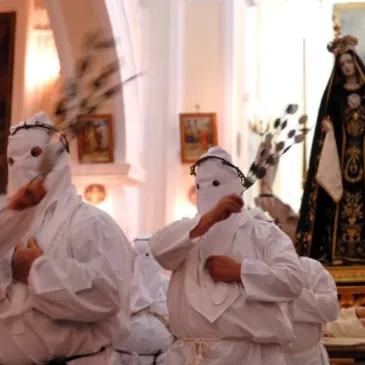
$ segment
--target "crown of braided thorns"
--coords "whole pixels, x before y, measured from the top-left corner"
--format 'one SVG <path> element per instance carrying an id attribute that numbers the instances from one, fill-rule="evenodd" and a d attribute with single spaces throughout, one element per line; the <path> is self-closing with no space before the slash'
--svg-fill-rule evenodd
<path id="1" fill-rule="evenodd" d="M 298 105 L 294 104 L 289 104 L 281 117 L 275 119 L 272 130 L 263 136 L 263 148 L 259 154 L 256 157 L 249 170 L 248 174 L 245 176 L 240 169 L 225 159 L 215 156 L 207 156 L 200 159 L 194 164 L 191 167 L 191 175 L 196 176 L 196 168 L 202 163 L 210 159 L 220 160 L 222 164 L 230 167 L 236 170 L 239 178 L 243 187 L 241 194 L 254 185 L 256 181 L 266 177 L 267 169 L 277 164 L 281 156 L 286 153 L 295 145 L 304 141 L 305 135 L 310 129 L 304 127 L 297 132 L 296 128 L 290 130 L 287 134 L 287 138 L 279 142 L 276 142 L 276 137 L 280 135 L 287 127 L 289 122 L 288 118 L 296 113 L 298 109 Z M 307 121 L 307 115 L 302 115 L 299 119 L 299 125 L 305 125 Z M 272 143 L 275 146 L 274 151 L 271 151 L 271 147 Z"/>
<path id="2" fill-rule="evenodd" d="M 190 175 L 195 176 L 196 176 L 196 168 L 198 167 L 204 162 L 211 159 L 220 160 L 223 165 L 228 166 L 236 170 L 237 174 L 241 181 L 242 186 L 245 186 L 246 181 L 246 177 L 245 176 L 239 168 L 223 158 L 216 156 L 206 156 L 202 158 L 201 158 L 190 167 Z"/>
<path id="3" fill-rule="evenodd" d="M 69 144 L 67 138 L 58 131 L 58 129 L 51 125 L 38 121 L 37 121 L 33 124 L 28 124 L 25 120 L 24 124 L 21 125 L 15 128 L 10 132 L 10 136 L 14 136 L 19 131 L 24 129 L 25 130 L 37 128 L 41 128 L 45 129 L 51 134 L 55 133 L 59 133 L 60 137 L 60 140 L 64 147 L 68 154 L 69 152 Z"/>

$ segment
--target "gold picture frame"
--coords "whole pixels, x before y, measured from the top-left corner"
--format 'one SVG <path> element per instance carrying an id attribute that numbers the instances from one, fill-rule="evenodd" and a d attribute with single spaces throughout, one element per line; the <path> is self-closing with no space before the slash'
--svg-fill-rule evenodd
<path id="1" fill-rule="evenodd" d="M 341 28 L 341 35 L 352 35 L 358 38 L 358 44 L 356 50 L 359 56 L 363 60 L 365 60 L 365 22 L 362 21 L 365 17 L 365 2 L 357 3 L 337 3 L 333 5 L 333 15 L 337 20 Z"/>
<path id="2" fill-rule="evenodd" d="M 216 113 L 183 113 L 179 115 L 180 123 L 181 151 L 181 159 L 183 163 L 194 163 L 200 158 L 202 154 L 206 153 L 208 149 L 218 144 Z"/>
<path id="3" fill-rule="evenodd" d="M 114 162 L 113 128 L 113 119 L 111 114 L 102 114 L 88 115 L 82 117 L 79 121 L 79 123 L 87 123 L 86 133 L 77 138 L 79 164 L 111 163 Z"/>

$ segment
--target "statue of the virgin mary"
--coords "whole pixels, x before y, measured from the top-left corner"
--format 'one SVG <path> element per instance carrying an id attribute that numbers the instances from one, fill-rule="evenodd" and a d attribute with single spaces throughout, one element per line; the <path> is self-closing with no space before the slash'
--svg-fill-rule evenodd
<path id="1" fill-rule="evenodd" d="M 321 102 L 311 153 L 309 168 L 303 196 L 296 236 L 296 246 L 299 254 L 312 257 L 328 265 L 365 264 L 365 180 L 364 176 L 365 160 L 365 68 L 363 63 L 356 53 L 357 38 L 350 36 L 339 36 L 328 45 L 328 50 L 334 54 L 335 58 L 334 67 Z M 327 168 L 326 172 L 320 171 L 324 165 Z"/>

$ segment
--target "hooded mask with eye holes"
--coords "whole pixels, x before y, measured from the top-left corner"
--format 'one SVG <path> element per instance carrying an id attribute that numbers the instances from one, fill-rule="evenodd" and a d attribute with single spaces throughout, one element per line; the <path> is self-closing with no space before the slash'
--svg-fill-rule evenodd
<path id="1" fill-rule="evenodd" d="M 208 257 L 212 255 L 221 255 L 232 256 L 235 239 L 241 217 L 241 214 L 249 214 L 243 212 L 240 214 L 233 214 L 226 220 L 216 223 L 201 239 L 199 246 L 199 253 L 194 264 L 196 270 L 192 270 L 186 283 L 186 293 L 190 304 L 200 313 L 212 323 L 239 297 L 240 291 L 238 284 L 215 282 L 210 276 L 205 269 L 205 263 Z M 208 150 L 191 169 L 191 173 L 196 176 L 197 198 L 197 206 L 198 214 L 202 215 L 214 207 L 220 199 L 227 195 L 234 193 L 240 195 L 243 189 L 244 174 L 231 163 L 232 160 L 230 155 L 220 147 L 216 146 Z M 203 292 L 202 296 L 197 296 L 195 292 Z M 196 168 L 198 169 L 195 175 Z"/>
<path id="2" fill-rule="evenodd" d="M 28 120 L 11 127 L 7 151 L 9 170 L 9 192 L 11 193 L 27 184 L 40 173 L 41 160 L 46 149 L 50 144 L 50 136 L 48 132 L 53 129 L 53 127 L 47 115 L 43 112 L 39 112 Z M 58 159 L 56 164 L 57 176 L 52 183 L 61 183 L 66 187 L 71 184 L 71 171 L 68 158 L 67 153 L 63 153 Z M 52 143 L 52 148 L 58 149 L 63 148 L 67 151 L 67 147 L 60 138 L 56 143 Z"/>
<path id="3" fill-rule="evenodd" d="M 197 162 L 198 170 L 196 174 L 197 202 L 197 209 L 199 214 L 204 214 L 214 207 L 220 199 L 227 195 L 234 193 L 240 195 L 243 189 L 242 183 L 243 175 L 237 168 L 232 165 L 232 158 L 226 151 L 219 147 L 216 146 L 209 149 L 207 153 L 201 156 L 200 160 Z"/>
<path id="4" fill-rule="evenodd" d="M 162 286 L 162 269 L 154 258 L 152 254 L 148 243 L 150 236 L 146 235 L 147 236 L 139 236 L 134 240 L 133 245 L 136 253 L 136 257 L 133 280 L 133 284 L 131 292 L 131 309 L 133 313 L 148 307 L 154 303 L 157 299 Z"/>
<path id="5" fill-rule="evenodd" d="M 57 150 L 69 150 L 67 145 L 58 135 L 55 141 L 50 140 L 49 130 L 54 129 L 48 116 L 44 112 L 40 112 L 27 120 L 11 127 L 10 131 L 7 154 L 8 158 L 9 174 L 9 185 L 8 194 L 12 194 L 18 189 L 26 185 L 34 178 L 39 175 L 43 155 L 48 147 Z M 81 201 L 80 197 L 77 196 L 76 188 L 72 185 L 72 177 L 68 154 L 63 153 L 58 156 L 53 170 L 46 178 L 47 195 L 37 207 L 37 219 L 35 220 L 31 230 L 24 239 L 29 238 L 41 232 L 47 241 L 51 241 L 52 237 L 70 215 L 77 208 Z M 52 206 L 51 210 L 48 209 Z"/>

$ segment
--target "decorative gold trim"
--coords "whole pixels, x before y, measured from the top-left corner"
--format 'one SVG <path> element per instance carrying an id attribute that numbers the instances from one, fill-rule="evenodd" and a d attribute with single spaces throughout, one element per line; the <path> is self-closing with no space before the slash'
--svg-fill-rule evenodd
<path id="1" fill-rule="evenodd" d="M 338 16 L 337 11 L 342 9 L 361 8 L 365 8 L 365 3 L 363 2 L 359 2 L 355 3 L 356 2 L 352 3 L 342 3 L 334 4 L 333 8 L 333 12 Z"/>
<path id="2" fill-rule="evenodd" d="M 365 283 L 365 266 L 359 266 L 339 266 L 338 267 L 334 266 L 325 266 L 326 269 L 331 275 L 337 284 L 340 283 Z"/>
<path id="3" fill-rule="evenodd" d="M 336 202 L 336 210 L 335 214 L 334 227 L 332 243 L 332 255 L 331 260 L 337 259 L 341 259 L 344 257 L 337 257 L 336 254 L 337 235 L 338 223 L 339 210 L 340 202 Z M 342 144 L 341 158 L 340 165 L 341 170 L 343 169 L 345 153 L 345 148 L 347 139 L 346 138 L 346 133 L 344 123 L 342 123 L 342 133 L 343 137 Z"/>

